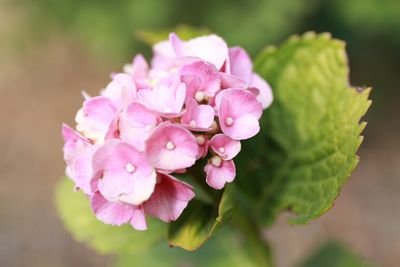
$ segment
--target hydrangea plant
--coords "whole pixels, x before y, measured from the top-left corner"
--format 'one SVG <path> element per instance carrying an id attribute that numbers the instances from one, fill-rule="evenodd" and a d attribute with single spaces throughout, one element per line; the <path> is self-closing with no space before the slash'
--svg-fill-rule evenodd
<path id="1" fill-rule="evenodd" d="M 220 236 L 244 236 L 229 245 L 246 243 L 246 265 L 268 266 L 272 264 L 269 247 L 260 230 L 272 224 L 279 212 L 290 209 L 295 215 L 289 221 L 294 224 L 305 223 L 321 215 L 331 207 L 346 179 L 357 164 L 356 152 L 362 140 L 360 135 L 366 124 L 359 121 L 370 105 L 368 98 L 369 90 L 349 86 L 347 60 L 343 42 L 331 38 L 329 34 L 308 33 L 290 39 L 279 48 L 269 46 L 259 55 L 254 64 L 245 50 L 239 46 L 229 47 L 222 38 L 213 34 L 184 40 L 172 32 L 167 40 L 158 40 L 153 46 L 154 55 L 149 64 L 142 55 L 138 55 L 118 73 L 112 73 L 110 82 L 96 97 L 83 93 L 84 99 L 82 107 L 76 114 L 76 129 L 63 124 L 64 156 L 67 166 L 67 175 L 74 185 L 75 193 L 69 180 L 64 180 L 59 187 L 57 197 L 59 211 L 66 225 L 78 240 L 86 241 L 100 252 L 114 252 L 123 255 L 134 255 L 139 252 L 157 250 L 157 244 L 169 255 L 180 253 L 164 244 L 166 231 L 169 245 L 192 251 L 198 249 L 220 229 Z M 165 262 L 159 261 L 148 266 L 164 266 Z M 220 263 L 222 258 L 215 256 L 210 260 Z M 174 258 L 169 264 L 177 264 Z"/>

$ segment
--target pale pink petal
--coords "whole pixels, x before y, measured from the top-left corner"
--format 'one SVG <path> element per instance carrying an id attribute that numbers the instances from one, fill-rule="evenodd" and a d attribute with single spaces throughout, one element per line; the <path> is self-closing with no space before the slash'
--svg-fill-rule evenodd
<path id="1" fill-rule="evenodd" d="M 136 95 L 137 91 L 133 78 L 127 74 L 123 73 L 118 73 L 113 76 L 113 80 L 107 85 L 106 89 L 102 91 L 101 95 L 106 97 L 112 100 L 117 106 L 121 106 L 126 105 L 130 103 L 136 99 Z"/>
<path id="2" fill-rule="evenodd" d="M 120 138 L 124 141 L 130 144 L 140 151 L 144 151 L 145 146 L 145 142 L 155 127 L 161 120 L 159 116 L 155 113 L 149 110 L 145 107 L 139 103 L 131 103 L 120 115 L 119 124 L 119 128 Z"/>
<path id="3" fill-rule="evenodd" d="M 188 203 L 195 195 L 193 191 L 191 186 L 169 175 L 160 174 L 159 176 L 160 182 L 157 184 L 154 192 L 150 199 L 144 203 L 144 208 L 147 214 L 160 219 L 165 222 L 175 221 L 181 214 L 186 207 Z"/>
<path id="4" fill-rule="evenodd" d="M 134 207 L 124 204 L 117 202 L 110 202 L 105 199 L 99 192 L 95 192 L 91 198 L 91 207 L 96 216 L 98 220 L 102 221 L 104 223 L 119 226 L 130 221 L 133 215 Z"/>
<path id="5" fill-rule="evenodd" d="M 86 138 L 82 137 L 82 136 L 67 125 L 63 124 L 62 129 L 62 133 L 64 140 L 64 159 L 67 165 L 68 175 L 75 183 L 76 187 L 82 189 L 84 193 L 90 195 L 92 192 L 90 184 L 90 181 L 92 177 L 92 167 L 91 163 L 93 154 L 95 149 Z"/>
<path id="6" fill-rule="evenodd" d="M 214 64 L 217 69 L 221 68 L 228 57 L 228 48 L 224 40 L 218 36 L 214 35 L 203 36 L 192 39 L 188 41 L 182 41 L 176 34 L 172 33 L 170 36 L 170 42 L 173 49 L 177 57 L 181 57 L 188 56 L 197 57 L 210 63 Z"/>
<path id="7" fill-rule="evenodd" d="M 147 229 L 147 224 L 144 210 L 142 206 L 140 206 L 133 210 L 133 214 L 130 223 L 134 229 L 143 231 Z"/>
<path id="8" fill-rule="evenodd" d="M 103 96 L 98 96 L 89 99 L 84 102 L 82 109 L 79 110 L 76 116 L 77 128 L 79 132 L 83 133 L 84 136 L 97 142 L 103 142 L 106 135 L 109 130 L 111 124 L 116 115 L 117 110 L 113 103 L 110 99 Z"/>
<path id="9" fill-rule="evenodd" d="M 195 138 L 188 130 L 180 126 L 168 123 L 163 123 L 156 127 L 152 134 L 147 140 L 145 152 L 153 166 L 158 169 L 167 170 L 183 169 L 191 166 L 195 163 L 197 154 L 199 149 Z"/>
<path id="10" fill-rule="evenodd" d="M 249 84 L 252 78 L 252 73 L 253 75 L 252 68 L 253 68 L 251 59 L 247 53 L 243 48 L 239 47 L 231 47 L 233 48 L 229 48 L 229 55 L 230 63 L 231 75 L 235 76 L 239 78 Z"/>
<path id="11" fill-rule="evenodd" d="M 211 140 L 210 141 L 210 146 L 213 151 L 223 159 L 226 160 L 230 160 L 234 158 L 240 151 L 241 149 L 241 145 L 240 141 L 234 140 L 224 134 L 218 134 L 214 136 L 213 136 Z"/>
<path id="12" fill-rule="evenodd" d="M 221 87 L 222 89 L 233 88 L 247 88 L 248 86 L 246 82 L 240 78 L 235 76 L 224 73 L 222 73 L 220 74 L 221 80 Z"/>
<path id="13" fill-rule="evenodd" d="M 251 85 L 249 86 L 257 88 L 259 91 L 257 95 L 257 99 L 262 105 L 263 109 L 265 109 L 270 106 L 273 100 L 273 96 L 271 88 L 268 83 L 257 74 L 253 73 Z"/>
<path id="14" fill-rule="evenodd" d="M 233 160 L 223 161 L 220 157 L 218 161 L 218 156 L 214 156 L 207 165 L 206 165 L 204 169 L 206 173 L 206 180 L 207 184 L 216 189 L 222 189 L 226 183 L 230 183 L 234 180 L 236 175 L 236 170 Z"/>
<path id="15" fill-rule="evenodd" d="M 241 89 L 226 89 L 219 93 L 216 98 L 216 104 L 218 111 L 219 120 L 220 126 L 224 134 L 235 140 L 242 140 L 250 138 L 259 132 L 259 123 L 258 121 L 262 114 L 262 106 L 251 92 Z"/>

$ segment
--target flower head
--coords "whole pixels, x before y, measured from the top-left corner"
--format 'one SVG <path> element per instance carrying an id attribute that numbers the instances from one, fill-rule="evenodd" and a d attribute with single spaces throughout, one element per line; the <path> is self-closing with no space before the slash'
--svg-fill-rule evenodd
<path id="1" fill-rule="evenodd" d="M 259 121 L 264 109 L 270 105 L 272 100 L 271 90 L 267 82 L 253 72 L 252 62 L 245 50 L 239 47 L 229 48 L 221 38 L 215 35 L 203 36 L 186 41 L 182 40 L 175 34 L 171 34 L 169 40 L 158 43 L 153 47 L 154 55 L 150 67 L 142 55 L 135 56 L 132 63 L 124 66 L 124 73 L 114 73 L 110 82 L 99 96 L 91 97 L 87 96 L 76 116 L 76 131 L 64 124 L 62 130 L 64 141 L 64 156 L 67 166 L 67 173 L 75 183 L 90 199 L 92 209 L 98 219 L 107 224 L 118 225 L 130 223 L 134 229 L 143 230 L 147 228 L 146 215 L 158 218 L 163 221 L 169 222 L 177 219 L 194 196 L 193 187 L 179 179 L 179 175 L 197 164 L 202 164 L 201 158 L 208 158 L 204 167 L 204 181 L 213 188 L 220 189 L 235 179 L 236 173 L 234 159 L 241 151 L 241 140 L 252 138 L 260 130 Z"/>

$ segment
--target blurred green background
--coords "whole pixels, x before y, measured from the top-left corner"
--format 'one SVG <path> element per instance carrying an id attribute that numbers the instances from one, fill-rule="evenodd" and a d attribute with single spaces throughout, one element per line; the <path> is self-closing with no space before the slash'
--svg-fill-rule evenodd
<path id="1" fill-rule="evenodd" d="M 350 80 L 353 85 L 374 87 L 372 94 L 373 104 L 366 119 L 369 123 L 365 132 L 366 137 L 360 152 L 361 162 L 354 175 L 347 184 L 332 211 L 306 226 L 287 226 L 284 215 L 274 227 L 266 232 L 275 249 L 274 254 L 279 267 L 297 266 L 321 244 L 330 239 L 337 239 L 377 266 L 397 267 L 399 263 L 400 239 L 399 189 L 400 189 L 399 123 L 400 55 L 400 0 L 334 0 L 330 1 L 306 0 L 225 0 L 213 1 L 155 0 L 139 1 L 117 0 L 113 1 L 75 0 L 0 0 L 0 117 L 1 121 L 0 144 L 2 151 L 0 165 L 0 266 L 107 266 L 111 258 L 98 255 L 81 244 L 75 243 L 64 230 L 54 208 L 53 199 L 54 186 L 64 169 L 61 152 L 62 143 L 59 131 L 62 120 L 72 125 L 75 112 L 81 103 L 80 91 L 85 90 L 94 95 L 107 84 L 110 71 L 118 70 L 138 52 L 149 56 L 151 51 L 138 37 L 143 30 L 167 30 L 183 24 L 204 28 L 221 35 L 231 46 L 240 45 L 247 49 L 253 57 L 266 45 L 280 43 L 291 35 L 313 30 L 318 32 L 329 31 L 335 37 L 346 41 L 351 69 Z"/>

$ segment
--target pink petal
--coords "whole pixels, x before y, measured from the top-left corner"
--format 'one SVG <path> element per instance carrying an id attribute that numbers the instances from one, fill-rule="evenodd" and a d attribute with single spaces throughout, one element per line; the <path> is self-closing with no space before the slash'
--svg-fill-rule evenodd
<path id="1" fill-rule="evenodd" d="M 95 192 L 91 198 L 91 207 L 93 211 L 96 215 L 97 219 L 107 224 L 115 225 L 119 226 L 130 221 L 134 213 L 134 209 L 132 206 L 124 204 L 117 202 L 110 202 L 105 199 L 99 192 Z"/>
<path id="2" fill-rule="evenodd" d="M 199 147 L 199 152 L 197 156 L 196 157 L 197 160 L 202 158 L 206 157 L 208 153 L 209 141 L 206 135 L 201 135 L 201 134 L 196 136 L 196 140 Z"/>
<path id="3" fill-rule="evenodd" d="M 213 151 L 223 159 L 226 160 L 230 160 L 234 158 L 240 151 L 241 149 L 241 145 L 240 141 L 234 140 L 224 134 L 218 134 L 214 136 L 213 136 L 211 140 L 210 141 L 210 146 Z"/>
<path id="4" fill-rule="evenodd" d="M 91 145 L 87 139 L 83 137 L 78 133 L 68 126 L 63 123 L 62 129 L 62 133 L 64 140 L 64 158 L 67 164 L 68 175 L 75 183 L 77 187 L 82 189 L 84 193 L 89 195 L 92 194 L 90 183 L 92 176 L 92 168 L 91 164 L 92 158 L 95 148 Z"/>
<path id="5" fill-rule="evenodd" d="M 228 57 L 228 48 L 226 44 L 223 39 L 215 35 L 211 35 L 199 37 L 192 39 L 188 41 L 182 41 L 176 34 L 172 33 L 170 36 L 170 42 L 173 49 L 177 57 L 181 57 L 188 56 L 197 57 L 210 63 L 214 64 L 217 69 L 221 68 Z"/>
<path id="6" fill-rule="evenodd" d="M 142 206 L 140 206 L 133 210 L 133 214 L 130 223 L 134 229 L 143 231 L 147 229 L 147 224 L 144 210 Z"/>
<path id="7" fill-rule="evenodd" d="M 113 76 L 113 81 L 110 83 L 108 85 L 104 91 L 102 91 L 102 95 L 110 99 L 118 106 L 126 105 L 130 103 L 136 99 L 136 95 L 137 91 L 134 81 L 130 75 L 123 73 L 119 73 Z"/>
<path id="8" fill-rule="evenodd" d="M 208 131 L 211 125 L 214 120 L 214 114 L 215 116 L 214 108 L 209 105 L 200 105 L 193 99 L 189 99 L 187 103 L 186 110 L 184 114 L 181 119 L 181 123 L 191 129 L 195 131 Z"/>
<path id="9" fill-rule="evenodd" d="M 249 84 L 252 78 L 252 73 L 253 75 L 252 68 L 253 68 L 251 59 L 247 53 L 243 48 L 239 47 L 231 47 L 233 48 L 229 48 L 229 57 L 230 61 L 231 75 L 235 76 L 239 78 Z"/>
<path id="10" fill-rule="evenodd" d="M 220 165 L 218 166 L 214 165 L 211 158 L 211 161 L 206 165 L 204 169 L 206 173 L 206 180 L 207 184 L 216 189 L 221 189 L 226 185 L 224 184 L 229 183 L 234 180 L 236 175 L 236 171 L 234 163 L 232 160 L 226 161 L 220 161 Z"/>
<path id="11" fill-rule="evenodd" d="M 242 140 L 250 138 L 258 133 L 259 129 L 259 124 L 258 120 L 262 114 L 262 106 L 251 92 L 241 89 L 226 89 L 219 93 L 216 98 L 216 104 L 218 111 L 220 126 L 224 134 L 235 140 Z"/>
<path id="12" fill-rule="evenodd" d="M 246 82 L 240 78 L 235 76 L 224 73 L 222 73 L 220 74 L 221 80 L 221 87 L 222 89 L 233 88 L 247 88 L 248 86 Z"/>
<path id="13" fill-rule="evenodd" d="M 189 64 L 183 66 L 180 71 L 180 75 L 181 79 L 186 85 L 187 90 L 186 99 L 195 97 L 196 92 L 203 92 L 204 96 L 213 97 L 219 91 L 221 82 L 218 71 L 214 66 L 205 62 L 201 61 L 196 61 L 196 62 Z"/>
<path id="14" fill-rule="evenodd" d="M 271 88 L 268 83 L 257 74 L 253 72 L 252 81 L 250 85 L 252 87 L 258 88 L 259 92 L 257 95 L 257 99 L 262 105 L 263 109 L 265 109 L 270 106 L 273 100 L 273 96 Z"/>
<path id="15" fill-rule="evenodd" d="M 167 170 L 183 169 L 191 166 L 195 163 L 197 154 L 199 149 L 195 138 L 188 130 L 180 126 L 168 123 L 163 123 L 156 127 L 152 135 L 147 139 L 145 152 L 153 166 L 158 169 Z"/>
<path id="16" fill-rule="evenodd" d="M 161 120 L 159 116 L 145 107 L 139 103 L 131 103 L 120 115 L 119 126 L 120 138 L 124 141 L 130 144 L 140 151 L 144 151 L 145 146 L 145 142 L 150 135 L 152 131 L 155 127 Z"/>
<path id="17" fill-rule="evenodd" d="M 131 74 L 135 81 L 136 80 L 143 80 L 147 78 L 148 70 L 149 72 L 149 67 L 147 62 L 145 58 L 140 54 L 139 54 L 134 57 L 132 65 L 132 70 Z"/>
<path id="18" fill-rule="evenodd" d="M 105 137 L 116 114 L 117 109 L 116 108 L 110 99 L 103 96 L 98 96 L 89 99 L 85 101 L 81 110 L 77 114 L 76 118 L 77 126 L 77 130 L 83 133 L 85 137 L 99 142 L 103 142 Z"/>
<path id="19" fill-rule="evenodd" d="M 144 203 L 144 208 L 147 213 L 152 216 L 160 219 L 165 222 L 175 221 L 181 214 L 186 207 L 188 203 L 195 195 L 193 191 L 191 186 L 185 183 L 180 181 L 173 177 L 169 175 L 160 174 L 159 177 L 161 180 L 156 186 L 155 191 L 149 200 Z"/>
<path id="20" fill-rule="evenodd" d="M 98 184 L 98 189 L 105 198 L 111 201 L 119 200 L 129 204 L 138 205 L 149 198 L 153 192 L 156 181 L 156 175 L 154 170 L 149 164 L 146 157 L 132 146 L 126 143 L 115 140 L 107 142 L 97 150 L 93 157 L 93 167 L 96 177 L 99 177 Z"/>

